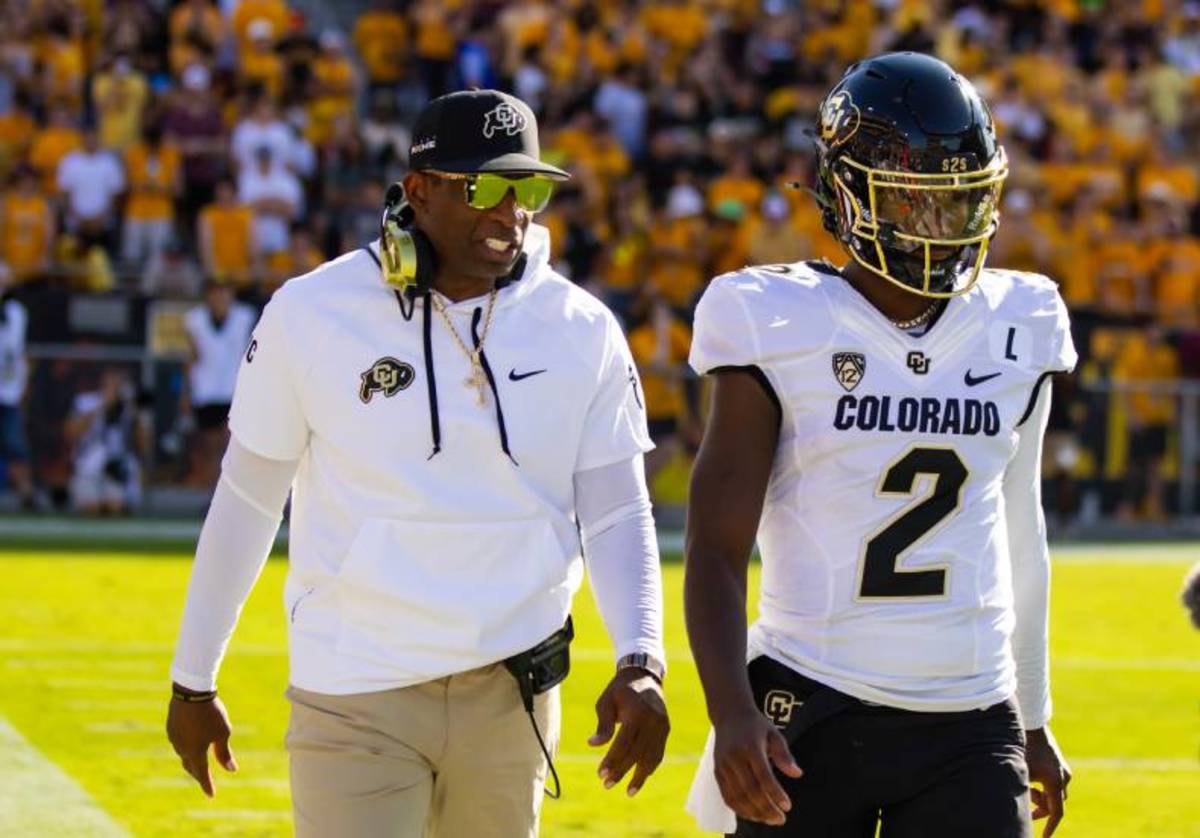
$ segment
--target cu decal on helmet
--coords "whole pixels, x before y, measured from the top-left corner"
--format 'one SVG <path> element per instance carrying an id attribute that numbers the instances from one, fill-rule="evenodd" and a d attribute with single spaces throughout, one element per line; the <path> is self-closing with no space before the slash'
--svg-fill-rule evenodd
<path id="1" fill-rule="evenodd" d="M 861 114 L 848 91 L 842 91 L 831 96 L 823 103 L 820 113 L 820 129 L 822 141 L 831 148 L 836 148 L 851 139 L 858 130 L 861 120 Z"/>

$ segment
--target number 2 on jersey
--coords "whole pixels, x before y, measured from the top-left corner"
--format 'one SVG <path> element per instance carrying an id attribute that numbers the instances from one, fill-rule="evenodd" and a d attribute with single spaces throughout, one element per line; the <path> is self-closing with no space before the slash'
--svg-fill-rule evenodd
<path id="1" fill-rule="evenodd" d="M 910 570 L 898 569 L 897 564 L 900 556 L 957 511 L 962 501 L 962 490 L 969 473 L 959 454 L 953 448 L 918 446 L 910 449 L 886 468 L 877 491 L 880 496 L 912 496 L 922 475 L 933 479 L 932 489 L 916 502 L 908 505 L 882 529 L 869 539 L 860 562 L 860 579 L 858 599 L 915 599 L 943 597 L 947 592 L 948 566 Z"/>

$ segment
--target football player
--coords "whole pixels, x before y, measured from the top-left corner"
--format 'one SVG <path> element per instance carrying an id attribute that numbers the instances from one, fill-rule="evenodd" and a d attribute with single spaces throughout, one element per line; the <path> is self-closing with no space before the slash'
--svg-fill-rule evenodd
<path id="1" fill-rule="evenodd" d="M 852 257 L 843 269 L 819 262 L 753 267 L 715 278 L 698 304 L 690 362 L 714 380 L 711 417 L 693 474 L 688 521 L 685 592 L 687 625 L 713 728 L 688 804 L 702 827 L 742 835 L 834 836 L 910 836 L 1030 836 L 1032 819 L 1047 818 L 1046 836 L 1061 820 L 1070 772 L 1048 726 L 1051 708 L 1047 660 L 1048 553 L 1040 504 L 1039 462 L 1050 397 L 1047 376 L 1072 369 L 1076 361 L 1066 310 L 1054 283 L 1043 276 L 983 267 L 1008 166 L 988 108 L 969 81 L 932 56 L 896 52 L 854 64 L 824 99 L 817 118 L 817 194 L 826 225 Z M 756 537 L 763 561 L 759 619 L 746 630 L 747 565 Z"/>

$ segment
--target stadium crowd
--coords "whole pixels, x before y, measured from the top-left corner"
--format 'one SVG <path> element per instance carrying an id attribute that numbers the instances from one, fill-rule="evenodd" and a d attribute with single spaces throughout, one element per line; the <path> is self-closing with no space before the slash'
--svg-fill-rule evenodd
<path id="1" fill-rule="evenodd" d="M 404 174 L 412 116 L 427 98 L 461 87 L 497 85 L 533 105 L 542 125 L 544 157 L 574 173 L 544 214 L 560 270 L 603 297 L 625 321 L 641 369 L 657 450 L 648 467 L 656 473 L 699 438 L 698 396 L 685 368 L 692 308 L 708 277 L 751 263 L 847 258 L 822 225 L 806 186 L 811 180 L 810 124 L 817 100 L 848 63 L 877 51 L 907 49 L 933 52 L 971 77 L 994 109 L 1012 166 L 990 264 L 1047 273 L 1061 283 L 1087 363 L 1062 385 L 1046 451 L 1052 503 L 1066 516 L 1087 505 L 1080 487 L 1103 487 L 1089 502 L 1125 517 L 1162 517 L 1172 504 L 1167 483 L 1178 476 L 1176 396 L 1094 390 L 1094 384 L 1200 378 L 1200 2 L 1193 0 L 705 0 L 423 0 L 338 4 L 358 12 L 343 31 L 316 28 L 287 0 L 186 0 L 168 5 L 142 0 L 6 0 L 0 43 L 0 268 L 17 300 L 42 288 L 198 301 L 205 285 L 231 286 L 243 302 L 260 306 L 282 281 L 375 237 L 385 184 Z M 61 430 L 43 435 L 33 460 L 39 483 L 66 485 L 72 424 L 39 421 Z M 76 389 L 105 389 L 95 369 Z"/>

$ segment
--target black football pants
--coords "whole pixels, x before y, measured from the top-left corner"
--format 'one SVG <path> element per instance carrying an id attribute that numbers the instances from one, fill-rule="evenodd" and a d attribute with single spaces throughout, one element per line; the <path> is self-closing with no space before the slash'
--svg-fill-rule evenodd
<path id="1" fill-rule="evenodd" d="M 1024 734 L 1016 706 L 1011 700 L 980 710 L 957 712 L 914 712 L 860 702 L 822 685 L 765 656 L 748 664 L 756 704 L 782 729 L 804 774 L 799 780 L 774 772 L 793 803 L 785 825 L 776 827 L 738 818 L 737 838 L 874 838 L 879 821 L 881 838 L 1030 838 L 1028 776 L 1024 756 Z"/>

